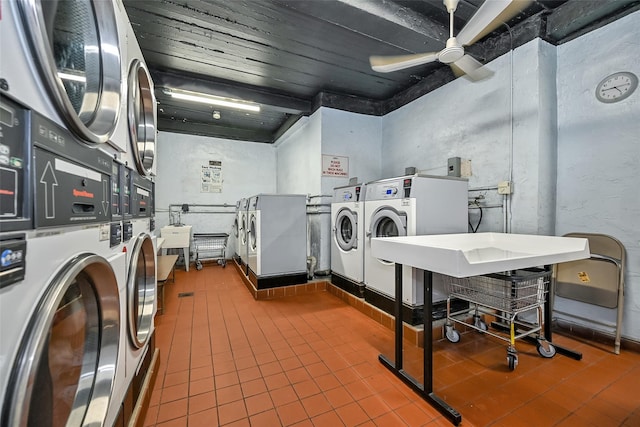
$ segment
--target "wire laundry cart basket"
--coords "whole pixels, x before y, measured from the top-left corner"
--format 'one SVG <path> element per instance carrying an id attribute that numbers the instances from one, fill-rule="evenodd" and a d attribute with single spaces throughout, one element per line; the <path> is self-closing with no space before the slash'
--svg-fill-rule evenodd
<path id="1" fill-rule="evenodd" d="M 193 239 L 195 250 L 195 262 L 197 271 L 203 269 L 202 261 L 216 261 L 225 268 L 226 264 L 226 247 L 229 234 L 223 233 L 194 233 Z"/>
<path id="2" fill-rule="evenodd" d="M 508 342 L 507 355 L 507 360 L 510 370 L 514 370 L 518 361 L 517 351 L 515 347 L 515 340 L 531 335 L 536 334 L 537 350 L 542 357 L 549 358 L 554 356 L 556 352 L 555 347 L 544 338 L 542 331 L 542 307 L 549 289 L 552 272 L 540 269 L 527 269 L 463 278 L 444 276 L 445 290 L 448 294 L 447 305 L 447 321 L 445 327 L 445 336 L 451 342 L 455 343 L 460 341 L 460 336 L 453 323 L 459 323 Z M 454 297 L 473 304 L 473 324 L 470 325 L 454 316 L 469 313 L 469 309 L 462 310 L 452 313 L 450 300 Z M 508 335 L 490 331 L 487 325 L 480 317 L 480 313 L 489 314 L 501 319 L 507 323 Z M 532 323 L 520 321 L 518 315 L 532 310 L 536 311 L 536 321 Z"/>

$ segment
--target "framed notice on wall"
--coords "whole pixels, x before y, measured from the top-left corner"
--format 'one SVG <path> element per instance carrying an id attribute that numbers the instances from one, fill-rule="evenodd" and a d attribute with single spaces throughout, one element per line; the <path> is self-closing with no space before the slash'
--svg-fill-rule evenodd
<path id="1" fill-rule="evenodd" d="M 349 158 L 344 156 L 324 155 L 323 153 L 322 158 L 322 176 L 341 177 L 349 177 Z"/>
<path id="2" fill-rule="evenodd" d="M 201 170 L 201 193 L 222 193 L 222 161 L 209 161 L 207 165 L 202 165 Z"/>

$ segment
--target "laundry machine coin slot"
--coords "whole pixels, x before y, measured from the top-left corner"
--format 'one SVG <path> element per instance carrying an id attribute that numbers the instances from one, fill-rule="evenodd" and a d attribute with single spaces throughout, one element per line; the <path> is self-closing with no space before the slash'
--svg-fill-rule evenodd
<path id="1" fill-rule="evenodd" d="M 82 214 L 92 214 L 96 211 L 95 205 L 91 204 L 79 203 L 74 203 L 72 207 L 72 211 L 73 213 Z"/>
<path id="2" fill-rule="evenodd" d="M 0 252 L 1 256 L 0 267 L 0 288 L 2 288 L 18 282 L 24 280 L 26 264 L 26 255 L 27 245 L 24 234 L 12 235 L 0 237 Z"/>
<path id="3" fill-rule="evenodd" d="M 110 247 L 114 247 L 118 245 L 122 242 L 122 226 L 120 222 L 115 222 L 117 223 L 111 223 L 110 226 Z"/>
<path id="4" fill-rule="evenodd" d="M 122 240 L 123 242 L 127 242 L 132 239 L 133 233 L 133 225 L 131 221 L 123 221 L 122 236 Z"/>

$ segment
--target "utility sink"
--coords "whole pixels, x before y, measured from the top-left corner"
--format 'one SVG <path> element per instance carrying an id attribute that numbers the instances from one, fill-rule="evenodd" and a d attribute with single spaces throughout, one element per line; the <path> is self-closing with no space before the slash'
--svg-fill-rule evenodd
<path id="1" fill-rule="evenodd" d="M 590 254 L 588 240 L 583 238 L 497 233 L 467 233 L 457 234 L 372 238 L 371 250 L 374 257 L 459 278 L 546 265 L 589 258 Z"/>

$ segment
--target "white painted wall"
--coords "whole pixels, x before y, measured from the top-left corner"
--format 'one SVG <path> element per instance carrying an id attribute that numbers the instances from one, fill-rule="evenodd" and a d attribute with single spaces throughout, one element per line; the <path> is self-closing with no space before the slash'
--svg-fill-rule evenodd
<path id="1" fill-rule="evenodd" d="M 514 180 L 514 190 L 511 210 L 513 217 L 511 231 L 522 233 L 553 234 L 555 167 L 555 104 L 554 85 L 546 82 L 546 75 L 556 67 L 553 47 L 540 40 L 535 40 L 491 62 L 488 67 L 496 73 L 486 80 L 475 82 L 460 78 L 385 116 L 382 127 L 382 177 L 402 175 L 406 167 L 413 166 L 421 172 L 437 175 L 447 175 L 447 159 L 455 156 L 471 160 L 473 174 L 469 179 L 469 188 L 494 187 L 501 181 Z M 504 231 L 504 215 L 501 208 L 485 208 L 479 231 Z M 471 196 L 484 195 L 484 205 L 503 204 L 502 199 L 495 190 L 478 192 L 471 192 Z M 470 219 L 474 227 L 479 219 L 479 212 L 471 210 Z"/>
<path id="2" fill-rule="evenodd" d="M 309 209 L 308 222 L 308 254 L 314 256 L 317 263 L 315 271 L 328 273 L 330 269 L 330 197 L 323 197 L 332 195 L 334 187 L 348 184 L 349 178 L 322 177 L 322 154 L 348 157 L 350 177 L 357 176 L 362 183 L 379 177 L 381 137 L 380 126 L 382 118 L 330 109 L 322 107 L 307 119 L 298 123 L 276 142 L 277 152 L 277 188 L 279 193 L 297 193 L 311 196 L 309 203 L 314 206 Z"/>
<path id="3" fill-rule="evenodd" d="M 605 233 L 618 239 L 626 246 L 627 258 L 623 335 L 640 341 L 640 196 L 640 176 L 637 169 L 640 164 L 640 90 L 622 102 L 611 104 L 599 103 L 595 97 L 595 87 L 605 76 L 618 71 L 631 71 L 640 77 L 640 46 L 637 29 L 640 25 L 640 12 L 636 12 L 606 26 L 558 47 L 558 72 L 557 76 L 558 98 L 558 169 L 556 231 L 560 235 L 570 232 Z M 591 308 L 587 305 L 559 300 L 558 304 L 571 312 L 602 320 L 610 320 L 614 318 L 610 311 Z"/>
<path id="4" fill-rule="evenodd" d="M 322 108 L 322 154 L 349 157 L 349 177 L 322 177 L 322 194 L 332 195 L 335 187 L 348 185 L 349 178 L 356 177 L 359 183 L 365 183 L 380 178 L 381 168 L 382 126 L 382 118 L 327 108 Z"/>
<path id="5" fill-rule="evenodd" d="M 168 210 L 170 204 L 229 204 L 235 206 L 237 200 L 259 193 L 276 193 L 276 150 L 272 145 L 163 132 L 159 132 L 157 159 L 158 175 L 156 179 L 156 227 L 158 231 L 170 222 Z M 231 212 L 227 214 L 182 214 L 181 223 L 193 226 L 193 233 L 220 232 L 231 233 L 235 208 L 221 208 L 214 210 Z M 221 193 L 200 193 L 201 165 L 207 165 L 209 160 L 217 160 L 222 162 L 223 179 L 223 188 Z M 235 252 L 235 242 L 229 237 L 227 249 L 229 255 Z M 203 210 L 194 206 L 191 210 Z"/>
<path id="6" fill-rule="evenodd" d="M 312 195 L 319 194 L 321 186 L 321 165 L 320 161 L 321 145 L 321 113 L 319 109 L 307 119 L 301 120 L 290 129 L 274 144 L 276 148 L 277 164 L 276 178 L 277 182 L 277 192 L 284 194 L 301 194 Z"/>

